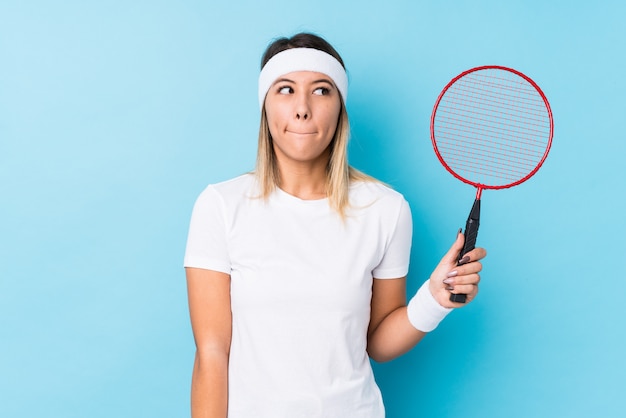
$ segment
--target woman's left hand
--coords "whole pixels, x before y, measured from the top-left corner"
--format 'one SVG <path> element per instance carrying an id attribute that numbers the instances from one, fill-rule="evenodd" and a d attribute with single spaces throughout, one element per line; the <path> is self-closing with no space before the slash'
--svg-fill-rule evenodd
<path id="1" fill-rule="evenodd" d="M 464 306 L 475 298 L 478 292 L 478 284 L 480 280 L 479 272 L 483 269 L 480 261 L 486 256 L 486 250 L 482 248 L 476 248 L 469 252 L 457 263 L 458 257 L 463 248 L 464 240 L 463 234 L 459 231 L 456 240 L 448 252 L 442 259 L 431 275 L 429 284 L 429 288 L 433 296 L 440 305 L 447 308 L 458 308 Z M 466 303 L 456 303 L 450 301 L 450 293 L 467 295 Z"/>

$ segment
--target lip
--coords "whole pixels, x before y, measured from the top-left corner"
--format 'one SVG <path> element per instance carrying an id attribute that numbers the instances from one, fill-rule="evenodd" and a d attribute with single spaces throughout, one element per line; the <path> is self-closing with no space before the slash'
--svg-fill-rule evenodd
<path id="1" fill-rule="evenodd" d="M 299 135 L 314 135 L 318 132 L 300 132 L 287 130 L 287 132 L 292 134 Z"/>

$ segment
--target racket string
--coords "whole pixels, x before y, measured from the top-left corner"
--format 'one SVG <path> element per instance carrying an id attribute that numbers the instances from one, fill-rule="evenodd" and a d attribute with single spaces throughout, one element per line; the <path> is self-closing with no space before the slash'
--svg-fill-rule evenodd
<path id="1" fill-rule="evenodd" d="M 538 113 L 534 114 L 529 112 L 525 113 L 518 109 L 515 113 L 499 111 L 497 115 L 485 111 L 479 108 L 478 110 L 469 107 L 464 109 L 459 108 L 460 103 L 456 102 L 457 106 L 449 108 L 447 102 L 441 105 L 443 113 L 439 118 L 445 120 L 448 113 L 451 116 L 446 119 L 459 122 L 466 120 L 470 120 L 475 123 L 479 121 L 485 122 L 485 126 L 492 126 L 502 129 L 501 123 L 507 123 L 509 130 L 516 128 L 521 128 L 520 132 L 535 132 L 542 135 L 549 127 L 549 121 L 544 117 L 540 118 Z M 490 116 L 502 118 L 498 124 L 493 125 L 493 120 L 489 119 Z M 464 99 L 467 104 L 472 102 L 468 99 Z M 531 117 L 532 116 L 537 116 L 537 118 Z M 450 98 L 451 103 L 453 98 Z M 455 118 L 450 117 L 455 115 Z"/>
<path id="2" fill-rule="evenodd" d="M 499 130 L 491 129 L 487 126 L 478 126 L 481 128 L 480 135 L 470 135 L 467 124 L 448 124 L 440 130 L 439 142 L 444 143 L 446 140 L 450 142 L 457 142 L 457 138 L 469 139 L 476 142 L 478 146 L 483 142 L 492 147 L 500 146 L 504 149 L 508 149 L 512 152 L 528 153 L 530 155 L 536 155 L 535 150 L 540 158 L 545 148 L 545 143 L 536 140 L 532 137 L 525 136 L 529 132 L 513 131 L 508 131 L 500 128 Z M 523 142 L 522 145 L 517 143 Z"/>

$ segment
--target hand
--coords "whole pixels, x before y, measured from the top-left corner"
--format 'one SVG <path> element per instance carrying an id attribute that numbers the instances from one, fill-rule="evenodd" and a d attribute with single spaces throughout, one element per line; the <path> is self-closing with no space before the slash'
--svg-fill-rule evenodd
<path id="1" fill-rule="evenodd" d="M 478 284 L 480 280 L 479 272 L 483 269 L 480 260 L 486 256 L 486 250 L 482 248 L 476 248 L 466 254 L 461 261 L 461 265 L 457 265 L 457 260 L 459 255 L 462 250 L 464 242 L 464 235 L 459 231 L 456 240 L 450 249 L 440 262 L 431 275 L 429 283 L 429 288 L 436 301 L 442 306 L 448 308 L 456 308 L 464 306 L 475 298 L 478 292 Z M 450 301 L 450 293 L 461 294 L 467 294 L 467 298 L 466 303 L 456 303 Z"/>

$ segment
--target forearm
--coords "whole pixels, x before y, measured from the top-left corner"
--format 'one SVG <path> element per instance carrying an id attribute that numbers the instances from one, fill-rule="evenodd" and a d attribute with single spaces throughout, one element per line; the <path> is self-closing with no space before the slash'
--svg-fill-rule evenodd
<path id="1" fill-rule="evenodd" d="M 407 306 L 400 304 L 379 322 L 377 326 L 368 333 L 368 352 L 375 361 L 388 361 L 405 353 L 415 346 L 427 333 L 435 329 L 438 325 L 452 309 L 441 306 L 433 296 L 430 290 L 430 281 L 426 281 L 409 302 Z"/>
<path id="2" fill-rule="evenodd" d="M 196 352 L 192 379 L 191 398 L 191 412 L 192 418 L 226 418 L 228 405 L 228 353 L 210 353 L 200 354 Z"/>
<path id="3" fill-rule="evenodd" d="M 368 353 L 371 358 L 378 362 L 384 362 L 389 361 L 407 352 L 415 346 L 427 334 L 415 328 L 409 321 L 406 306 L 402 306 L 393 311 L 380 323 L 376 329 L 371 332 L 368 338 Z"/>

